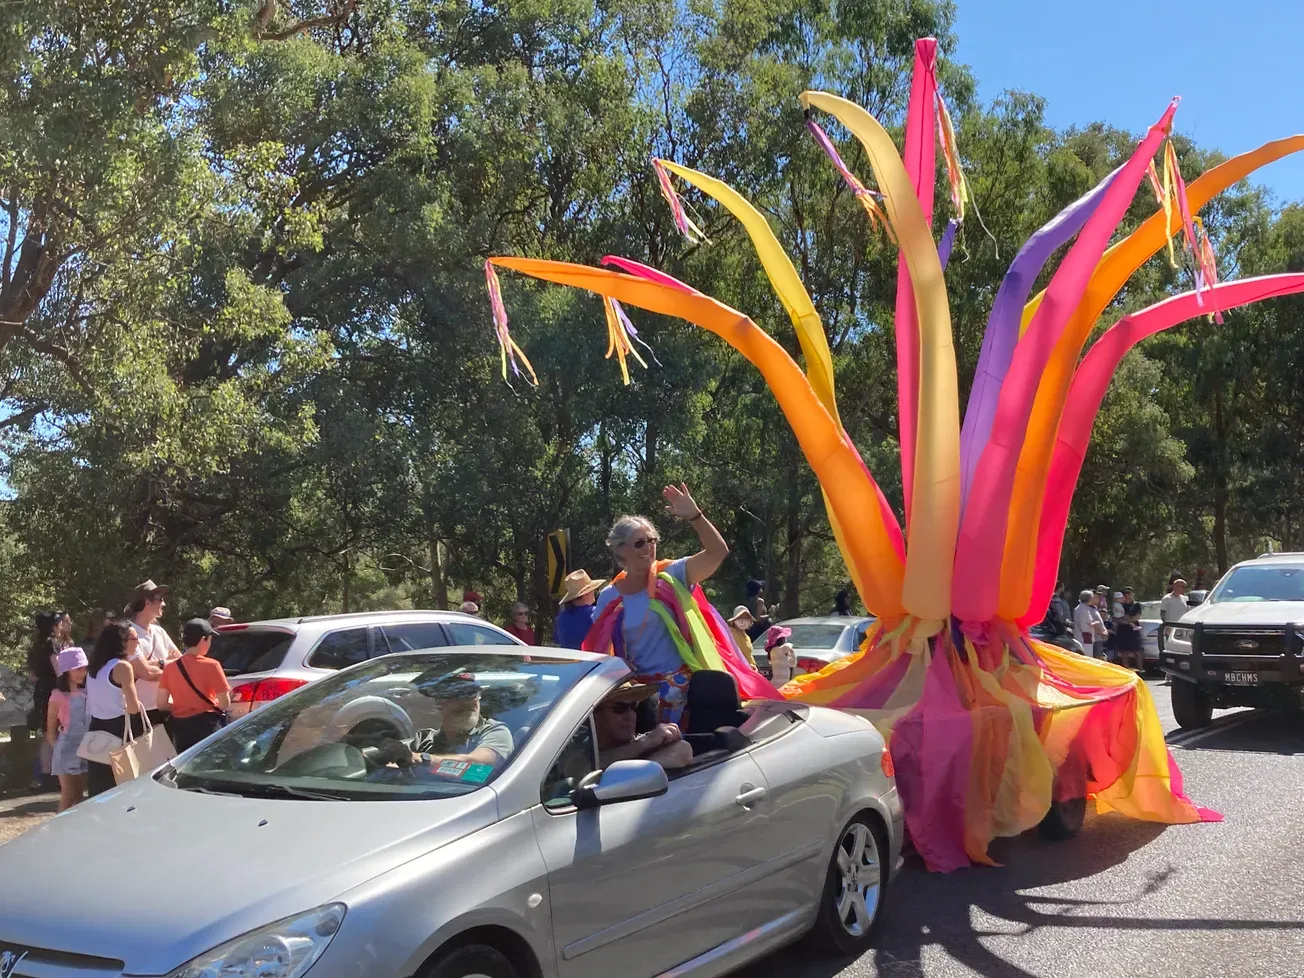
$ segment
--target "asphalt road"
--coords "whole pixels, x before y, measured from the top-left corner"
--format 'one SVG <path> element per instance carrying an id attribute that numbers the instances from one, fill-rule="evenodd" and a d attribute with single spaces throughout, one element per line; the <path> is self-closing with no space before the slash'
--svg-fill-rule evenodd
<path id="1" fill-rule="evenodd" d="M 916 859 L 908 862 L 892 888 L 877 949 L 854 961 L 820 961 L 797 947 L 738 973 L 738 978 L 970 978 L 1101 978 L 1304 977 L 1304 760 L 1304 718 L 1245 711 L 1219 713 L 1212 728 L 1193 734 L 1178 732 L 1163 679 L 1149 683 L 1192 801 L 1224 813 L 1224 823 L 1166 827 L 1090 813 L 1081 835 L 1066 843 L 1047 843 L 1034 833 L 995 843 L 990 851 L 1003 868 L 976 868 L 945 875 L 926 873 Z"/>

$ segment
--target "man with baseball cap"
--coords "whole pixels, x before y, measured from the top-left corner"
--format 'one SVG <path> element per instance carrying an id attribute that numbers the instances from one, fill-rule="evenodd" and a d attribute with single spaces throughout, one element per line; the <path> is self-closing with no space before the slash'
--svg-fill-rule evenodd
<path id="1" fill-rule="evenodd" d="M 416 677 L 413 684 L 419 692 L 434 700 L 440 712 L 440 727 L 419 730 L 414 737 L 407 741 L 387 740 L 382 746 L 382 755 L 386 760 L 404 767 L 418 767 L 440 777 L 481 783 L 512 754 L 514 744 L 510 728 L 500 721 L 483 717 L 481 713 L 481 690 L 471 673 L 455 673 L 436 676 L 425 674 Z"/>
<path id="2" fill-rule="evenodd" d="M 180 656 L 180 651 L 169 635 L 157 622 L 166 604 L 165 599 L 170 592 L 169 586 L 160 585 L 149 579 L 138 585 L 132 591 L 126 610 L 131 619 L 131 624 L 139 639 L 135 654 L 131 659 L 139 701 L 153 724 L 165 723 L 167 717 L 165 712 L 157 707 L 157 690 L 165 665 Z"/>
<path id="3" fill-rule="evenodd" d="M 661 723 L 646 733 L 636 734 L 638 704 L 657 693 L 658 686 L 627 681 L 607 695 L 594 711 L 594 717 L 600 766 L 604 768 L 618 760 L 641 759 L 654 760 L 666 769 L 682 768 L 692 764 L 692 747 L 683 740 L 679 727 L 672 723 Z"/>
<path id="4" fill-rule="evenodd" d="M 233 624 L 234 620 L 230 609 L 224 606 L 217 606 L 212 608 L 208 616 L 208 620 L 215 629 L 225 625 Z"/>

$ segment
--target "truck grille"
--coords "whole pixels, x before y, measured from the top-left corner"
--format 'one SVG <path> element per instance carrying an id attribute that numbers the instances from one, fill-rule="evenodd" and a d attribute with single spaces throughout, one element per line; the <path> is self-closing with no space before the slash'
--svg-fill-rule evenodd
<path id="1" fill-rule="evenodd" d="M 1287 652 L 1287 631 L 1283 630 L 1258 629 L 1216 630 L 1205 627 L 1199 649 L 1203 655 L 1230 656 L 1281 656 Z"/>

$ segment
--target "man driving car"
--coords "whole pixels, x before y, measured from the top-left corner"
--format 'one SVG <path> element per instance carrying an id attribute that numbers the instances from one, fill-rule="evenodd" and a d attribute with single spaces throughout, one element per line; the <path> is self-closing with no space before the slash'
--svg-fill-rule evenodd
<path id="1" fill-rule="evenodd" d="M 691 746 L 684 741 L 678 725 L 664 723 L 643 734 L 636 734 L 638 704 L 657 693 L 657 686 L 626 681 L 606 697 L 594 711 L 594 717 L 600 766 L 604 768 L 616 761 L 634 759 L 654 760 L 667 770 L 690 766 L 693 756 Z"/>
<path id="2" fill-rule="evenodd" d="M 440 727 L 418 730 L 413 738 L 405 741 L 387 740 L 383 746 L 384 759 L 403 766 L 417 766 L 429 769 L 435 774 L 473 780 L 484 780 L 476 776 L 484 766 L 497 767 L 510 756 L 514 748 L 511 731 L 507 725 L 497 720 L 483 717 L 480 712 L 480 688 L 468 672 L 443 677 L 424 685 L 419 677 L 415 684 L 419 691 L 435 700 L 440 712 Z"/>

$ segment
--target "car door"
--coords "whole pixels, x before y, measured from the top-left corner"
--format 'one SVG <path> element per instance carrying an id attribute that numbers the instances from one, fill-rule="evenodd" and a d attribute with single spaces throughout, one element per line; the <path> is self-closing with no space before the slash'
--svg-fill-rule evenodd
<path id="1" fill-rule="evenodd" d="M 375 627 L 374 656 L 446 646 L 450 644 L 444 628 L 439 622 L 413 622 L 389 623 Z"/>
<path id="2" fill-rule="evenodd" d="M 364 661 L 370 657 L 369 629 L 365 626 L 327 632 L 307 658 L 306 665 L 319 669 L 340 670 Z"/>
<path id="3" fill-rule="evenodd" d="M 534 809 L 537 836 L 547 870 L 559 978 L 609 978 L 614 975 L 651 977 L 747 932 L 757 919 L 767 854 L 768 802 L 761 770 L 747 752 L 735 754 L 709 767 L 677 776 L 663 796 L 577 812 L 568 802 L 568 787 L 596 766 L 591 721 L 585 721 L 562 753 L 542 788 L 542 804 Z"/>

